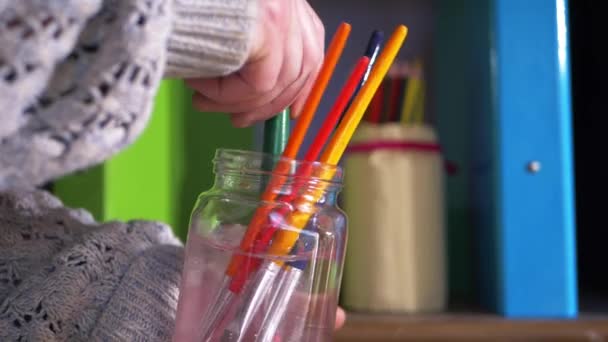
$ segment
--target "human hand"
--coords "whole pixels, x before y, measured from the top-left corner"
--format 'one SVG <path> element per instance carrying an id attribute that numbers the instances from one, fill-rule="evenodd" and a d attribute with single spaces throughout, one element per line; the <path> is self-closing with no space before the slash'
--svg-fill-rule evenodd
<path id="1" fill-rule="evenodd" d="M 343 309 L 339 307 L 338 308 L 336 313 L 335 330 L 337 330 L 341 329 L 344 325 L 346 319 L 346 315 Z"/>
<path id="2" fill-rule="evenodd" d="M 249 56 L 246 63 L 238 72 L 222 77 L 207 79 L 190 79 L 185 82 L 194 89 L 193 106 L 200 111 L 223 112 L 228 113 L 234 126 L 245 127 L 262 120 L 267 119 L 290 105 L 292 118 L 297 117 L 311 88 L 322 62 L 324 53 L 324 26 L 306 0 L 259 0 L 258 17 Z"/>

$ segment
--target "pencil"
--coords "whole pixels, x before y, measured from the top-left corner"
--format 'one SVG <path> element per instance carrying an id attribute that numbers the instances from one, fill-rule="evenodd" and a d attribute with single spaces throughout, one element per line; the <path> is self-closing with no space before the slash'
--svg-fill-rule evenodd
<path id="1" fill-rule="evenodd" d="M 412 117 L 417 96 L 418 96 L 420 85 L 420 80 L 419 76 L 415 70 L 419 70 L 416 62 L 414 69 L 414 74 L 409 77 L 407 90 L 405 90 L 404 97 L 405 97 L 401 115 L 401 119 L 402 123 L 408 124 L 412 122 Z"/>
<path id="2" fill-rule="evenodd" d="M 309 163 L 304 163 L 298 168 L 295 182 L 290 193 L 280 197 L 280 202 L 290 203 L 294 201 L 300 192 L 300 188 L 305 185 L 303 179 L 310 176 L 313 169 L 313 164 L 311 163 L 317 159 L 324 145 L 334 128 L 356 87 L 363 75 L 369 62 L 369 58 L 364 56 L 359 60 L 345 84 L 319 130 L 307 152 L 303 160 Z M 254 253 L 262 253 L 279 227 L 273 224 L 270 224 L 258 234 L 251 251 Z M 245 267 L 240 267 L 230 284 L 232 290 L 239 291 L 247 279 L 248 275 L 256 270 L 260 263 L 259 259 Z M 274 210 L 277 215 L 285 216 L 289 214 L 289 208 L 284 206 Z"/>
<path id="3" fill-rule="evenodd" d="M 373 96 L 373 98 L 369 107 L 369 121 L 372 123 L 380 123 L 382 116 L 382 112 L 384 108 L 384 88 L 382 85 L 378 88 Z"/>
<path id="4" fill-rule="evenodd" d="M 321 157 L 319 161 L 332 165 L 336 165 L 341 157 L 353 134 L 361 119 L 366 107 L 368 106 L 374 93 L 379 86 L 389 69 L 405 39 L 408 31 L 405 26 L 400 25 L 390 38 L 380 56 L 368 79 L 346 114 L 344 119 L 336 131 Z"/>
<path id="5" fill-rule="evenodd" d="M 337 165 L 374 94 L 388 71 L 407 35 L 407 28 L 401 24 L 393 33 L 379 57 L 367 80 L 349 108 L 342 121 L 320 158 L 320 162 L 331 165 Z M 297 240 L 300 232 L 305 226 L 312 212 L 296 210 L 288 216 L 288 224 L 295 230 L 282 230 L 277 232 L 267 253 L 273 255 L 285 255 L 290 251 Z M 318 186 L 305 196 L 301 196 L 295 203 L 294 208 L 307 207 L 310 203 L 310 197 L 314 201 L 320 199 L 325 190 L 325 186 Z M 319 179 L 332 179 L 336 169 L 328 167 L 322 170 Z"/>
<path id="6" fill-rule="evenodd" d="M 306 100 L 301 113 L 297 120 L 293 130 L 283 151 L 282 158 L 275 166 L 273 173 L 281 175 L 289 174 L 291 165 L 289 161 L 295 159 L 310 124 L 317 109 L 319 103 L 333 73 L 336 65 L 342 53 L 351 30 L 350 24 L 342 22 L 336 31 L 329 46 L 323 63 L 309 95 Z M 260 232 L 266 219 L 271 209 L 269 206 L 262 206 L 256 210 L 242 239 L 240 245 L 240 249 L 245 252 L 254 247 L 255 239 Z M 271 201 L 276 198 L 278 190 L 282 184 L 284 177 L 272 177 L 261 197 L 262 201 Z M 235 254 L 232 259 L 227 269 L 227 275 L 231 276 L 235 275 L 238 270 L 240 264 L 245 258 L 244 256 Z"/>
<path id="7" fill-rule="evenodd" d="M 305 103 L 284 151 L 283 156 L 289 158 L 295 158 L 316 111 L 325 90 L 334 71 L 336 65 L 342 53 L 351 30 L 351 26 L 347 23 L 342 23 L 333 38 L 322 66 L 308 97 Z"/>
<path id="8" fill-rule="evenodd" d="M 272 155 L 281 155 L 286 145 L 289 135 L 289 109 L 286 108 L 275 116 L 265 121 L 264 125 L 263 142 L 263 152 Z"/>
<path id="9" fill-rule="evenodd" d="M 358 93 L 363 85 L 366 81 L 374 65 L 381 48 L 382 43 L 384 39 L 384 33 L 379 30 L 374 30 L 369 38 L 367 46 L 365 51 L 364 56 L 369 58 L 370 60 L 364 75 L 360 81 L 355 91 L 351 97 L 347 106 L 346 105 L 346 109 L 348 109 L 352 103 L 355 97 Z M 339 123 L 342 119 L 341 116 Z"/>
<path id="10" fill-rule="evenodd" d="M 393 76 L 393 77 L 390 81 L 390 94 L 389 98 L 390 100 L 388 109 L 387 122 L 393 122 L 399 117 L 398 113 L 399 109 L 400 99 L 402 98 L 403 88 L 403 79 L 398 71 Z"/>
<path id="11" fill-rule="evenodd" d="M 371 59 L 365 56 L 360 58 L 355 67 L 337 98 L 337 99 L 327 116 L 307 152 L 304 158 L 305 161 L 315 161 L 318 157 L 324 145 L 328 139 L 337 123 L 340 118 L 342 112 L 344 111 L 351 96 L 355 91 L 363 76 Z"/>

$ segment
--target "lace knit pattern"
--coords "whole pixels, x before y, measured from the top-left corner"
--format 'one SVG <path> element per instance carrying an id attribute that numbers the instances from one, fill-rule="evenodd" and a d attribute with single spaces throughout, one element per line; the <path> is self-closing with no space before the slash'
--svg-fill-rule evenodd
<path id="1" fill-rule="evenodd" d="M 48 86 L 34 102 L 14 103 L 9 110 L 20 112 L 29 118 L 16 134 L 4 138 L 0 144 L 0 177 L 15 184 L 18 179 L 38 184 L 60 175 L 101 161 L 130 143 L 142 131 L 148 120 L 152 97 L 162 74 L 165 52 L 164 46 L 169 32 L 169 14 L 168 1 L 162 0 L 116 0 L 107 2 L 81 33 L 74 48 L 65 61 L 60 64 L 50 79 Z M 24 87 L 19 84 L 30 80 L 17 76 L 11 89 L 18 91 Z"/>
<path id="2" fill-rule="evenodd" d="M 174 323 L 183 253 L 181 246 L 168 227 L 159 223 L 141 221 L 96 223 L 86 211 L 66 208 L 49 193 L 29 189 L 58 177 L 100 162 L 124 148 L 138 136 L 148 121 L 154 96 L 162 75 L 176 77 L 219 76 L 235 71 L 244 63 L 247 56 L 257 0 L 0 0 L 0 341 L 170 341 Z"/>
<path id="3" fill-rule="evenodd" d="M 98 11 L 101 4 L 101 0 L 91 0 L 51 1 L 33 5 L 34 1 L 25 0 L 12 2 L 9 7 L 8 2 L 0 2 L 0 102 L 3 106 L 3 119 L 0 128 L 0 139 L 12 133 L 25 122 L 25 118 L 21 115 L 30 101 L 43 90 L 55 67 L 71 50 L 78 35 L 88 19 Z"/>
<path id="4" fill-rule="evenodd" d="M 98 225 L 86 211 L 64 208 L 59 200 L 43 191 L 15 191 L 0 193 L 0 341 L 168 341 L 171 337 L 178 294 L 178 287 L 183 255 L 178 241 L 172 234 L 170 228 L 158 223 L 135 221 L 125 223 L 113 222 Z"/>
<path id="5" fill-rule="evenodd" d="M 251 0 L 115 0 L 19 0 L 10 4 L 0 1 L 0 123 L 0 189 L 18 185 L 41 184 L 55 178 L 100 162 L 129 145 L 146 127 L 159 81 L 164 74 L 175 77 L 217 76 L 233 72 L 244 63 L 251 35 L 256 2 Z"/>

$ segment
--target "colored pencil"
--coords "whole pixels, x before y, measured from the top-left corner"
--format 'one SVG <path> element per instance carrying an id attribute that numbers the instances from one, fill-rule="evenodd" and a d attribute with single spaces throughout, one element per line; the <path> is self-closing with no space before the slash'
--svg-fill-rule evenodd
<path id="1" fill-rule="evenodd" d="M 298 151 L 319 104 L 323 93 L 327 86 L 337 63 L 342 54 L 351 30 L 350 24 L 346 23 L 341 23 L 333 37 L 328 49 L 322 66 L 310 92 L 306 100 L 301 113 L 297 120 L 293 130 L 289 138 L 282 155 L 286 159 L 281 159 L 275 166 L 273 173 L 280 174 L 288 174 L 292 164 L 288 161 L 296 158 Z M 246 232 L 241 241 L 240 247 L 242 251 L 246 252 L 254 247 L 255 240 L 262 228 L 263 224 L 271 210 L 268 206 L 262 206 L 256 210 Z M 283 177 L 272 177 L 261 197 L 262 201 L 271 201 L 275 199 L 277 195 L 277 189 L 282 185 Z M 231 276 L 235 275 L 238 270 L 240 263 L 246 258 L 241 255 L 235 254 L 232 259 L 227 269 L 227 275 Z"/>
<path id="2" fill-rule="evenodd" d="M 336 65 L 342 53 L 351 30 L 351 26 L 347 23 L 342 23 L 339 27 L 330 45 L 324 62 L 301 112 L 292 132 L 284 152 L 283 156 L 289 158 L 296 158 L 299 149 L 304 139 L 306 133 L 316 111 L 325 90 L 334 71 Z"/>
<path id="3" fill-rule="evenodd" d="M 263 142 L 263 152 L 272 155 L 281 155 L 286 145 L 289 135 L 289 109 L 286 108 L 275 116 L 265 121 L 264 125 Z"/>
<path id="4" fill-rule="evenodd" d="M 348 110 L 339 126 L 321 155 L 319 162 L 331 165 L 337 165 L 363 116 L 366 108 L 370 103 L 372 98 L 388 71 L 407 35 L 408 29 L 401 24 L 393 33 L 378 58 L 377 62 L 365 83 Z M 305 226 L 311 214 L 310 212 L 302 212 L 297 210 L 288 216 L 288 225 L 294 228 L 293 230 L 282 230 L 277 232 L 267 253 L 273 255 L 284 255 L 289 253 L 298 238 L 300 232 Z M 303 201 L 305 203 L 295 203 L 295 209 L 300 204 L 307 205 L 311 197 L 315 200 L 321 198 L 325 189 L 322 185 L 313 190 L 311 196 L 303 196 L 296 202 Z M 332 179 L 335 169 L 327 168 L 318 177 L 322 179 Z"/>
<path id="5" fill-rule="evenodd" d="M 304 158 L 305 161 L 310 162 L 317 160 L 322 149 L 325 143 L 328 139 L 354 91 L 363 76 L 370 59 L 364 56 L 360 58 L 348 79 L 342 89 L 309 148 Z M 297 179 L 290 194 L 286 195 L 280 197 L 280 201 L 290 203 L 294 201 L 299 193 L 299 187 L 304 186 L 301 180 L 311 175 L 313 163 L 304 163 L 297 171 Z M 263 252 L 279 227 L 272 224 L 258 234 L 252 252 L 257 253 Z M 244 284 L 248 275 L 255 271 L 261 262 L 259 259 L 245 268 L 241 267 L 231 283 L 231 289 L 238 291 Z M 289 209 L 286 207 L 276 208 L 276 215 L 285 216 L 289 214 Z"/>

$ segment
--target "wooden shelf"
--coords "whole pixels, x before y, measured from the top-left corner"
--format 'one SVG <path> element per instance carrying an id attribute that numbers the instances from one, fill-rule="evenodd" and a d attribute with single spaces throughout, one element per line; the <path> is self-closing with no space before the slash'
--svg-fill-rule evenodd
<path id="1" fill-rule="evenodd" d="M 458 313 L 409 315 L 378 315 L 347 313 L 347 320 L 343 329 L 336 333 L 334 341 L 338 342 L 375 341 L 603 341 L 608 340 L 608 315 L 582 315 L 578 319 L 566 320 L 512 320 L 489 314 Z"/>

